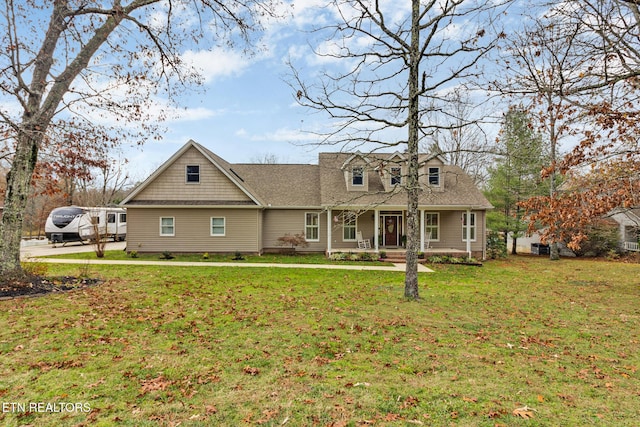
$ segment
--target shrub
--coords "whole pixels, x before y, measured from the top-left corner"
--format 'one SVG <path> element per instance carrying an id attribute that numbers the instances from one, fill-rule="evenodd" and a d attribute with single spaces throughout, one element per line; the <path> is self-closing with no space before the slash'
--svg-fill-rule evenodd
<path id="1" fill-rule="evenodd" d="M 387 252 L 385 251 L 380 251 L 379 254 L 379 258 L 382 259 L 386 259 L 387 257 Z"/>
<path id="2" fill-rule="evenodd" d="M 163 253 L 162 251 L 162 256 L 160 258 L 162 259 L 169 260 L 174 258 L 173 254 L 169 251 L 164 251 Z"/>
<path id="3" fill-rule="evenodd" d="M 374 255 L 368 252 L 362 252 L 364 253 L 360 253 L 359 259 L 362 261 L 371 261 L 375 259 Z"/>
<path id="4" fill-rule="evenodd" d="M 133 250 L 128 253 L 129 257 L 134 258 L 138 258 L 138 252 L 134 250 Z"/>
<path id="5" fill-rule="evenodd" d="M 619 246 L 619 235 L 617 225 L 606 221 L 600 221 L 588 228 L 587 233 L 588 239 L 582 242 L 579 249 L 573 252 L 579 257 L 594 257 L 607 256 L 611 251 L 615 251 Z"/>
<path id="6" fill-rule="evenodd" d="M 234 255 L 235 256 L 231 259 L 236 261 L 243 260 L 245 259 L 241 252 L 239 251 L 235 251 Z"/>
<path id="7" fill-rule="evenodd" d="M 505 241 L 500 232 L 490 231 L 487 237 L 487 258 L 492 259 L 507 258 L 507 249 Z"/>
<path id="8" fill-rule="evenodd" d="M 292 235 L 287 232 L 284 236 L 278 237 L 277 242 L 278 246 L 288 246 L 292 249 L 294 249 L 298 246 L 306 247 L 310 245 L 306 240 L 304 233 L 300 233 Z"/>
<path id="9" fill-rule="evenodd" d="M 339 252 L 335 252 L 330 255 L 330 259 L 334 261 L 343 261 L 347 259 L 347 255 L 345 253 Z"/>
<path id="10" fill-rule="evenodd" d="M 209 259 L 209 254 L 206 252 L 202 254 L 202 259 L 207 260 Z"/>

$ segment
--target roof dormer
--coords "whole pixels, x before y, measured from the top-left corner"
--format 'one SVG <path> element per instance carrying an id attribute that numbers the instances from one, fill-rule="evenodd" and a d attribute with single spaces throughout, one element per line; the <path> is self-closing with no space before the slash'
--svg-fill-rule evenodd
<path id="1" fill-rule="evenodd" d="M 399 186 L 405 184 L 407 158 L 399 152 L 395 152 L 380 162 L 377 169 L 382 181 L 385 191 L 392 191 Z"/>
<path id="2" fill-rule="evenodd" d="M 437 155 L 427 159 L 424 164 L 424 169 L 421 181 L 424 187 L 428 188 L 431 191 L 444 191 L 444 167 L 445 163 L 443 158 L 439 155 Z"/>
<path id="3" fill-rule="evenodd" d="M 368 173 L 371 168 L 369 159 L 359 152 L 357 152 L 348 158 L 343 164 L 341 169 L 344 171 L 345 183 L 348 191 L 368 191 Z"/>

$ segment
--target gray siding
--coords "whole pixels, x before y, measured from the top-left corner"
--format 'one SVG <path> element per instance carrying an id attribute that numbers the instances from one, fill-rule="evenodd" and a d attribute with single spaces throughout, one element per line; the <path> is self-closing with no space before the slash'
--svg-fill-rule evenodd
<path id="1" fill-rule="evenodd" d="M 237 251 L 256 253 L 261 251 L 259 245 L 260 239 L 261 213 L 260 209 L 222 209 L 200 208 L 128 208 L 128 220 L 127 251 L 134 250 L 140 252 L 161 252 L 168 251 L 178 253 L 197 252 L 220 252 L 229 253 Z M 160 236 L 160 217 L 175 217 L 175 236 Z M 210 229 L 210 217 L 225 217 L 225 236 L 211 236 Z"/>
<path id="2" fill-rule="evenodd" d="M 305 213 L 320 213 L 319 242 L 309 242 L 309 246 L 305 248 L 299 247 L 297 251 L 324 252 L 326 249 L 326 228 L 327 220 L 326 212 L 318 209 L 269 209 L 264 211 L 263 222 L 263 231 L 262 236 L 263 246 L 265 250 L 278 250 L 284 247 L 278 245 L 277 239 L 286 234 L 296 234 L 305 232 Z"/>

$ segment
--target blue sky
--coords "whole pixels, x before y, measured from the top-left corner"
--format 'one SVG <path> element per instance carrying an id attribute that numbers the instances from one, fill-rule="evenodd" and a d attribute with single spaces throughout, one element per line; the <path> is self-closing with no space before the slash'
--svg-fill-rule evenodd
<path id="1" fill-rule="evenodd" d="M 134 180 L 144 179 L 191 138 L 233 163 L 251 162 L 269 155 L 284 163 L 316 163 L 318 151 L 332 151 L 331 147 L 318 148 L 307 144 L 314 141 L 308 132 L 327 124 L 326 117 L 306 111 L 296 103 L 292 89 L 285 81 L 289 72 L 286 62 L 290 58 L 311 77 L 320 66 L 337 67 L 342 65 L 315 56 L 309 45 L 309 27 L 332 18 L 326 9 L 321 13 L 317 7 L 327 2 L 321 0 L 292 0 L 285 5 L 289 18 L 276 22 L 268 22 L 261 41 L 267 48 L 250 56 L 244 56 L 237 50 L 198 51 L 196 46 L 184 56 L 202 70 L 206 83 L 202 91 L 195 91 L 181 99 L 183 111 L 176 117 L 164 123 L 167 130 L 161 141 L 150 141 L 138 148 L 125 148 L 125 156 L 129 161 L 130 176 Z M 389 0 L 399 17 L 410 9 L 410 2 Z M 449 32 L 464 31 L 461 27 L 452 26 Z"/>

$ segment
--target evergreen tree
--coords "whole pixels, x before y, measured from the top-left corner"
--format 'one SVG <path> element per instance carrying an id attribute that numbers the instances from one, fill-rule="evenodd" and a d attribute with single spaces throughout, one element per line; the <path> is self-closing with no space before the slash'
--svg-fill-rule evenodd
<path id="1" fill-rule="evenodd" d="M 540 172 L 548 160 L 548 156 L 542 136 L 534 130 L 529 115 L 525 109 L 511 106 L 505 116 L 500 137 L 498 141 L 498 149 L 501 154 L 494 167 L 489 169 L 489 178 L 485 195 L 497 210 L 488 214 L 488 226 L 491 230 L 502 232 L 506 241 L 509 234 L 512 238 L 512 246 L 511 253 L 516 255 L 517 238 L 521 237 L 526 230 L 528 223 L 523 220 L 524 209 L 519 206 L 519 202 L 534 196 L 548 193 L 548 184 L 540 180 Z"/>

